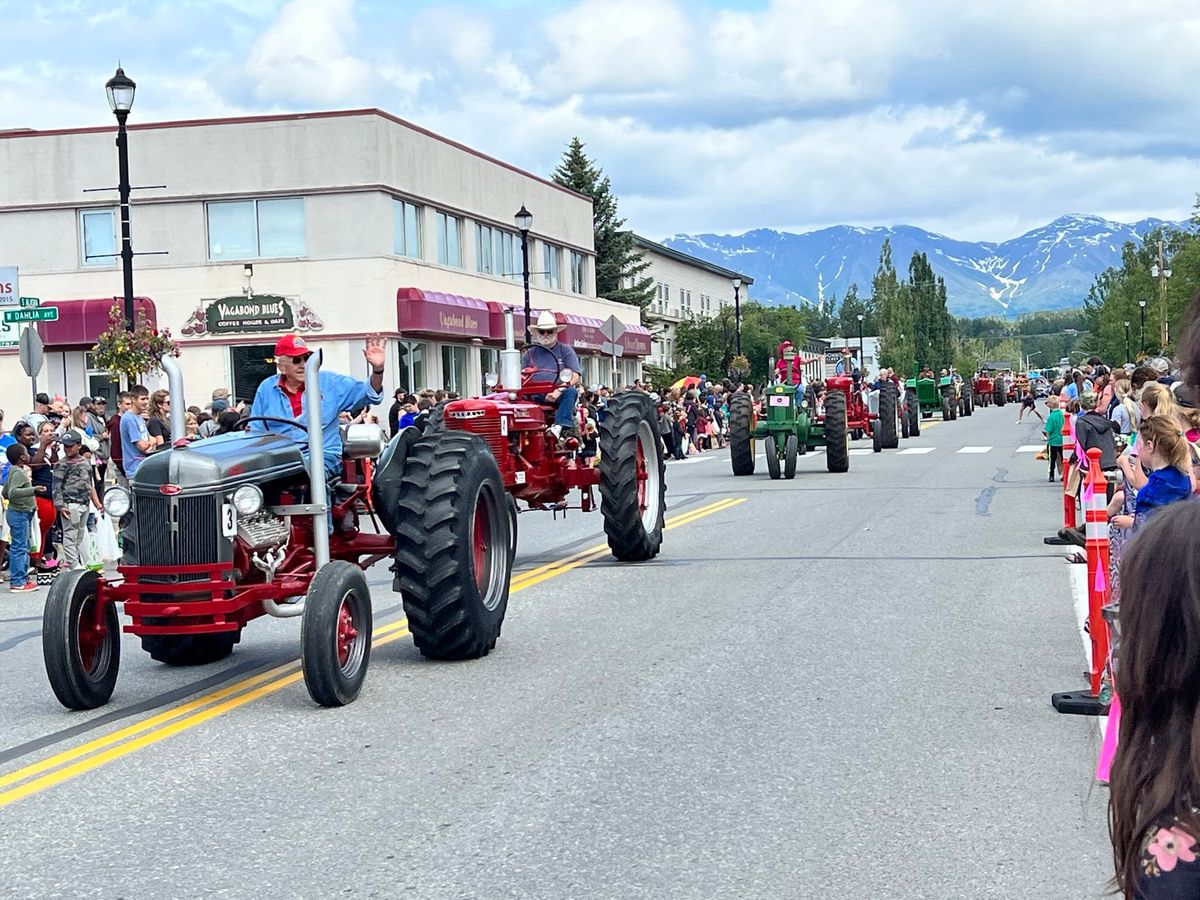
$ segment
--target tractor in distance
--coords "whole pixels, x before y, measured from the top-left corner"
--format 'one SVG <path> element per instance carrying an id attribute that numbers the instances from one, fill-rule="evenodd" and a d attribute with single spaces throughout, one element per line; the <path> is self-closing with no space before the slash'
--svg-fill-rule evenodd
<path id="1" fill-rule="evenodd" d="M 554 422 L 555 405 L 544 402 L 545 396 L 574 377 L 570 370 L 562 370 L 557 383 L 533 382 L 536 368 L 521 369 L 521 353 L 515 347 L 512 307 L 503 309 L 505 348 L 501 353 L 501 373 L 487 376 L 493 392 L 484 397 L 453 400 L 443 407 L 441 428 L 481 440 L 495 460 L 508 496 L 513 541 L 515 547 L 517 511 L 581 509 L 585 513 L 599 508 L 607 541 L 614 556 L 621 561 L 644 561 L 659 555 L 665 519 L 665 457 L 658 426 L 657 408 L 646 393 L 627 391 L 611 397 L 599 429 L 599 465 L 595 468 L 585 465 L 580 458 L 580 442 L 577 437 L 557 436 L 547 428 Z M 568 500 L 575 489 L 580 492 L 574 505 Z M 527 306 L 525 323 L 534 321 Z M 528 508 L 519 510 L 516 500 Z"/>
<path id="2" fill-rule="evenodd" d="M 311 697 L 321 706 L 341 706 L 357 698 L 370 660 L 373 614 L 365 569 L 389 558 L 413 639 L 423 656 L 444 660 L 481 658 L 494 648 L 506 612 L 513 559 L 507 501 L 499 471 L 479 438 L 454 432 L 426 434 L 408 426 L 387 442 L 378 424 L 344 426 L 341 472 L 331 480 L 325 471 L 320 381 L 321 350 L 310 355 L 305 368 L 305 421 L 249 415 L 238 424 L 270 421 L 290 428 L 302 442 L 280 433 L 237 431 L 190 444 L 185 438 L 143 460 L 127 488 L 110 487 L 101 500 L 107 514 L 120 521 L 124 553 L 115 573 L 64 571 L 47 594 L 42 631 L 43 655 L 52 691 L 68 709 L 94 709 L 109 701 L 118 677 L 121 643 L 118 603 L 132 620 L 123 630 L 140 637 L 143 649 L 155 660 L 175 666 L 211 663 L 229 655 L 248 622 L 263 615 L 300 619 L 300 656 L 304 680 Z M 173 400 L 172 433 L 183 434 L 184 386 L 178 365 L 169 355 L 162 360 Z M 373 479 L 366 478 L 366 460 L 376 460 Z"/>
<path id="3" fill-rule="evenodd" d="M 919 434 L 921 420 L 930 418 L 936 413 L 941 413 L 943 420 L 952 421 L 957 418 L 958 410 L 957 394 L 955 386 L 949 375 L 937 378 L 930 369 L 918 370 L 914 376 L 906 381 L 906 403 L 909 415 L 909 432 L 912 437 Z"/>
<path id="4" fill-rule="evenodd" d="M 985 369 L 974 376 L 972 384 L 974 405 L 984 407 L 990 406 L 993 401 L 994 382 Z"/>

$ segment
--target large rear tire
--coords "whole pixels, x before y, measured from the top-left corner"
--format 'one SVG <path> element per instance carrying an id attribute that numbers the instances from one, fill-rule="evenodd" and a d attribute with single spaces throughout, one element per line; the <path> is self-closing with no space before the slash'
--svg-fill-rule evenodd
<path id="1" fill-rule="evenodd" d="M 91 571 L 70 571 L 59 574 L 50 588 L 44 609 L 42 636 L 44 662 L 53 692 L 64 707 L 75 710 L 95 709 L 107 703 L 113 692 L 119 671 L 120 653 L 120 628 L 116 605 L 110 602 L 101 606 L 98 598 L 99 574 Z"/>
<path id="2" fill-rule="evenodd" d="M 825 406 L 824 434 L 826 445 L 826 454 L 827 470 L 832 473 L 846 473 L 849 468 L 848 430 L 845 394 L 836 390 L 832 390 L 826 395 Z"/>
<path id="3" fill-rule="evenodd" d="M 790 480 L 795 477 L 799 452 L 799 443 L 797 435 L 795 433 L 788 435 L 785 446 L 785 452 L 783 478 Z"/>
<path id="4" fill-rule="evenodd" d="M 410 449 L 399 491 L 396 538 L 396 581 L 416 647 L 426 657 L 443 660 L 463 660 L 485 656 L 495 645 L 506 613 L 512 564 L 509 503 L 495 459 L 481 438 L 462 432 L 443 430 L 427 434 Z"/>
<path id="5" fill-rule="evenodd" d="M 778 437 L 774 434 L 768 433 L 763 442 L 766 461 L 769 476 L 773 480 L 781 479 L 782 471 L 778 447 Z"/>
<path id="6" fill-rule="evenodd" d="M 142 635 L 141 640 L 142 648 L 156 661 L 172 666 L 192 666 L 203 665 L 218 661 L 230 655 L 240 636 L 239 632 L 225 632 L 210 634 L 184 635 Z"/>
<path id="7" fill-rule="evenodd" d="M 755 450 L 753 440 L 753 402 L 749 395 L 744 393 L 734 393 L 729 401 L 729 440 L 732 471 L 735 476 L 753 475 L 755 469 Z"/>
<path id="8" fill-rule="evenodd" d="M 919 400 L 915 391 L 907 391 L 907 408 L 909 423 L 909 437 L 915 438 L 919 436 L 920 432 L 920 420 L 921 416 Z"/>
<path id="9" fill-rule="evenodd" d="M 313 700 L 323 707 L 339 707 L 354 701 L 359 694 L 369 663 L 373 622 L 371 597 L 364 573 L 358 566 L 344 560 L 332 560 L 320 568 L 310 583 L 306 596 L 301 631 L 301 660 L 305 684 Z"/>
<path id="10" fill-rule="evenodd" d="M 609 547 L 616 558 L 623 561 L 643 561 L 657 556 L 661 547 L 665 516 L 665 461 L 654 408 L 647 396 L 637 393 L 626 393 L 611 399 L 600 427 L 600 474 L 601 512 Z"/>
<path id="11" fill-rule="evenodd" d="M 943 421 L 950 421 L 952 417 L 952 406 L 948 397 L 944 393 L 941 402 L 941 412 Z"/>
<path id="12" fill-rule="evenodd" d="M 892 382 L 887 382 L 882 385 L 879 393 L 877 431 L 881 432 L 881 443 L 882 449 L 897 449 L 899 445 L 899 437 L 897 433 L 897 411 L 898 400 L 896 387 Z"/>

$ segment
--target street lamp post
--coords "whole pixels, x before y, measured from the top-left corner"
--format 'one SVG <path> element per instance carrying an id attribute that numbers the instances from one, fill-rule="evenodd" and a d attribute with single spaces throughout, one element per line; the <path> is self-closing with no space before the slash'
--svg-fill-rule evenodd
<path id="1" fill-rule="evenodd" d="M 1148 300 L 1143 299 L 1138 301 L 1138 305 L 1140 308 L 1140 329 L 1139 354 L 1145 354 L 1145 313 Z"/>
<path id="2" fill-rule="evenodd" d="M 1150 268 L 1152 276 L 1158 280 L 1159 307 L 1160 321 L 1160 352 L 1166 354 L 1169 337 L 1165 298 L 1165 283 L 1172 273 L 1170 269 L 1166 267 L 1164 256 L 1164 243 L 1161 239 L 1157 242 L 1158 262 Z"/>
<path id="3" fill-rule="evenodd" d="M 114 75 L 105 85 L 109 104 L 118 121 L 116 144 L 118 151 L 119 179 L 118 185 L 120 209 L 122 246 L 120 254 L 123 268 L 124 314 L 127 329 L 132 332 L 134 328 L 133 257 L 131 241 L 130 210 L 130 186 L 126 121 L 132 106 L 136 87 L 135 82 L 127 76 L 119 66 Z"/>
<path id="4" fill-rule="evenodd" d="M 740 322 L 740 289 L 742 282 L 741 278 L 735 277 L 732 281 L 735 293 L 735 341 L 736 353 L 738 357 L 742 356 Z"/>
<path id="5" fill-rule="evenodd" d="M 859 338 L 859 358 L 858 362 L 860 371 L 865 372 L 865 357 L 864 350 L 863 325 L 865 316 L 862 314 L 857 314 Z"/>
<path id="6" fill-rule="evenodd" d="M 520 233 L 521 238 L 522 270 L 526 335 L 526 341 L 529 341 L 529 327 L 533 324 L 531 319 L 529 253 L 528 252 L 528 235 L 533 223 L 533 216 L 523 205 L 514 217 L 514 221 Z"/>
<path id="7" fill-rule="evenodd" d="M 1125 329 L 1125 353 L 1127 362 L 1131 362 L 1130 349 L 1130 322 L 1126 319 L 1123 324 Z"/>

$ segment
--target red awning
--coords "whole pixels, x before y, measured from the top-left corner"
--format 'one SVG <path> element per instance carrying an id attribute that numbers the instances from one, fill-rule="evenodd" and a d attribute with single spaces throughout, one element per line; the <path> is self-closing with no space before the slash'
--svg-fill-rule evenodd
<path id="1" fill-rule="evenodd" d="M 651 352 L 652 333 L 642 325 L 627 325 L 620 342 L 624 349 L 626 356 L 649 356 Z"/>
<path id="2" fill-rule="evenodd" d="M 606 340 L 601 331 L 603 319 L 568 313 L 554 313 L 558 323 L 567 325 L 561 338 L 576 350 L 586 352 L 600 352 Z M 624 356 L 649 356 L 651 351 L 651 333 L 641 325 L 627 325 L 625 333 L 617 343 L 624 348 Z M 494 340 L 503 340 L 504 334 L 503 318 L 507 303 L 489 302 L 492 336 Z M 523 308 L 516 305 L 513 309 L 514 336 L 518 346 L 522 345 L 525 332 L 525 318 Z M 530 313 L 535 320 L 543 310 L 532 308 Z"/>
<path id="3" fill-rule="evenodd" d="M 47 348 L 88 347 L 94 345 L 99 335 L 108 328 L 110 314 L 114 305 L 123 306 L 122 298 L 105 298 L 43 301 L 42 306 L 59 308 L 59 318 L 55 321 L 44 321 L 37 324 L 38 332 Z M 157 328 L 155 303 L 149 298 L 135 297 L 135 316 L 141 314 L 152 327 Z"/>
<path id="4" fill-rule="evenodd" d="M 489 316 L 489 303 L 479 299 L 418 289 L 409 287 L 399 289 L 397 293 L 397 328 L 402 333 L 422 333 L 437 336 L 456 336 L 487 339 L 492 337 Z"/>

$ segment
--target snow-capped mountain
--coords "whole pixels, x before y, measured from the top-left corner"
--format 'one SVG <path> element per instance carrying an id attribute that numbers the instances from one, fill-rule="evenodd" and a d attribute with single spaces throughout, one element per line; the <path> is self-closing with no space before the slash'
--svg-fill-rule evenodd
<path id="1" fill-rule="evenodd" d="M 1000 243 L 960 241 L 912 226 L 864 228 L 843 225 L 801 234 L 759 229 L 738 236 L 681 234 L 662 242 L 672 248 L 750 275 L 755 279 L 750 295 L 759 301 L 776 304 L 814 304 L 835 294 L 841 298 L 852 281 L 868 296 L 883 240 L 890 239 L 893 261 L 902 280 L 906 275 L 909 260 L 915 251 L 925 252 L 934 271 L 947 280 L 948 306 L 954 314 L 967 316 L 1002 315 L 1081 306 L 1094 278 L 1106 268 L 1120 264 L 1122 248 L 1158 226 L 1193 228 L 1189 223 L 1147 219 L 1128 225 L 1088 215 L 1066 215 L 1039 229 Z"/>

